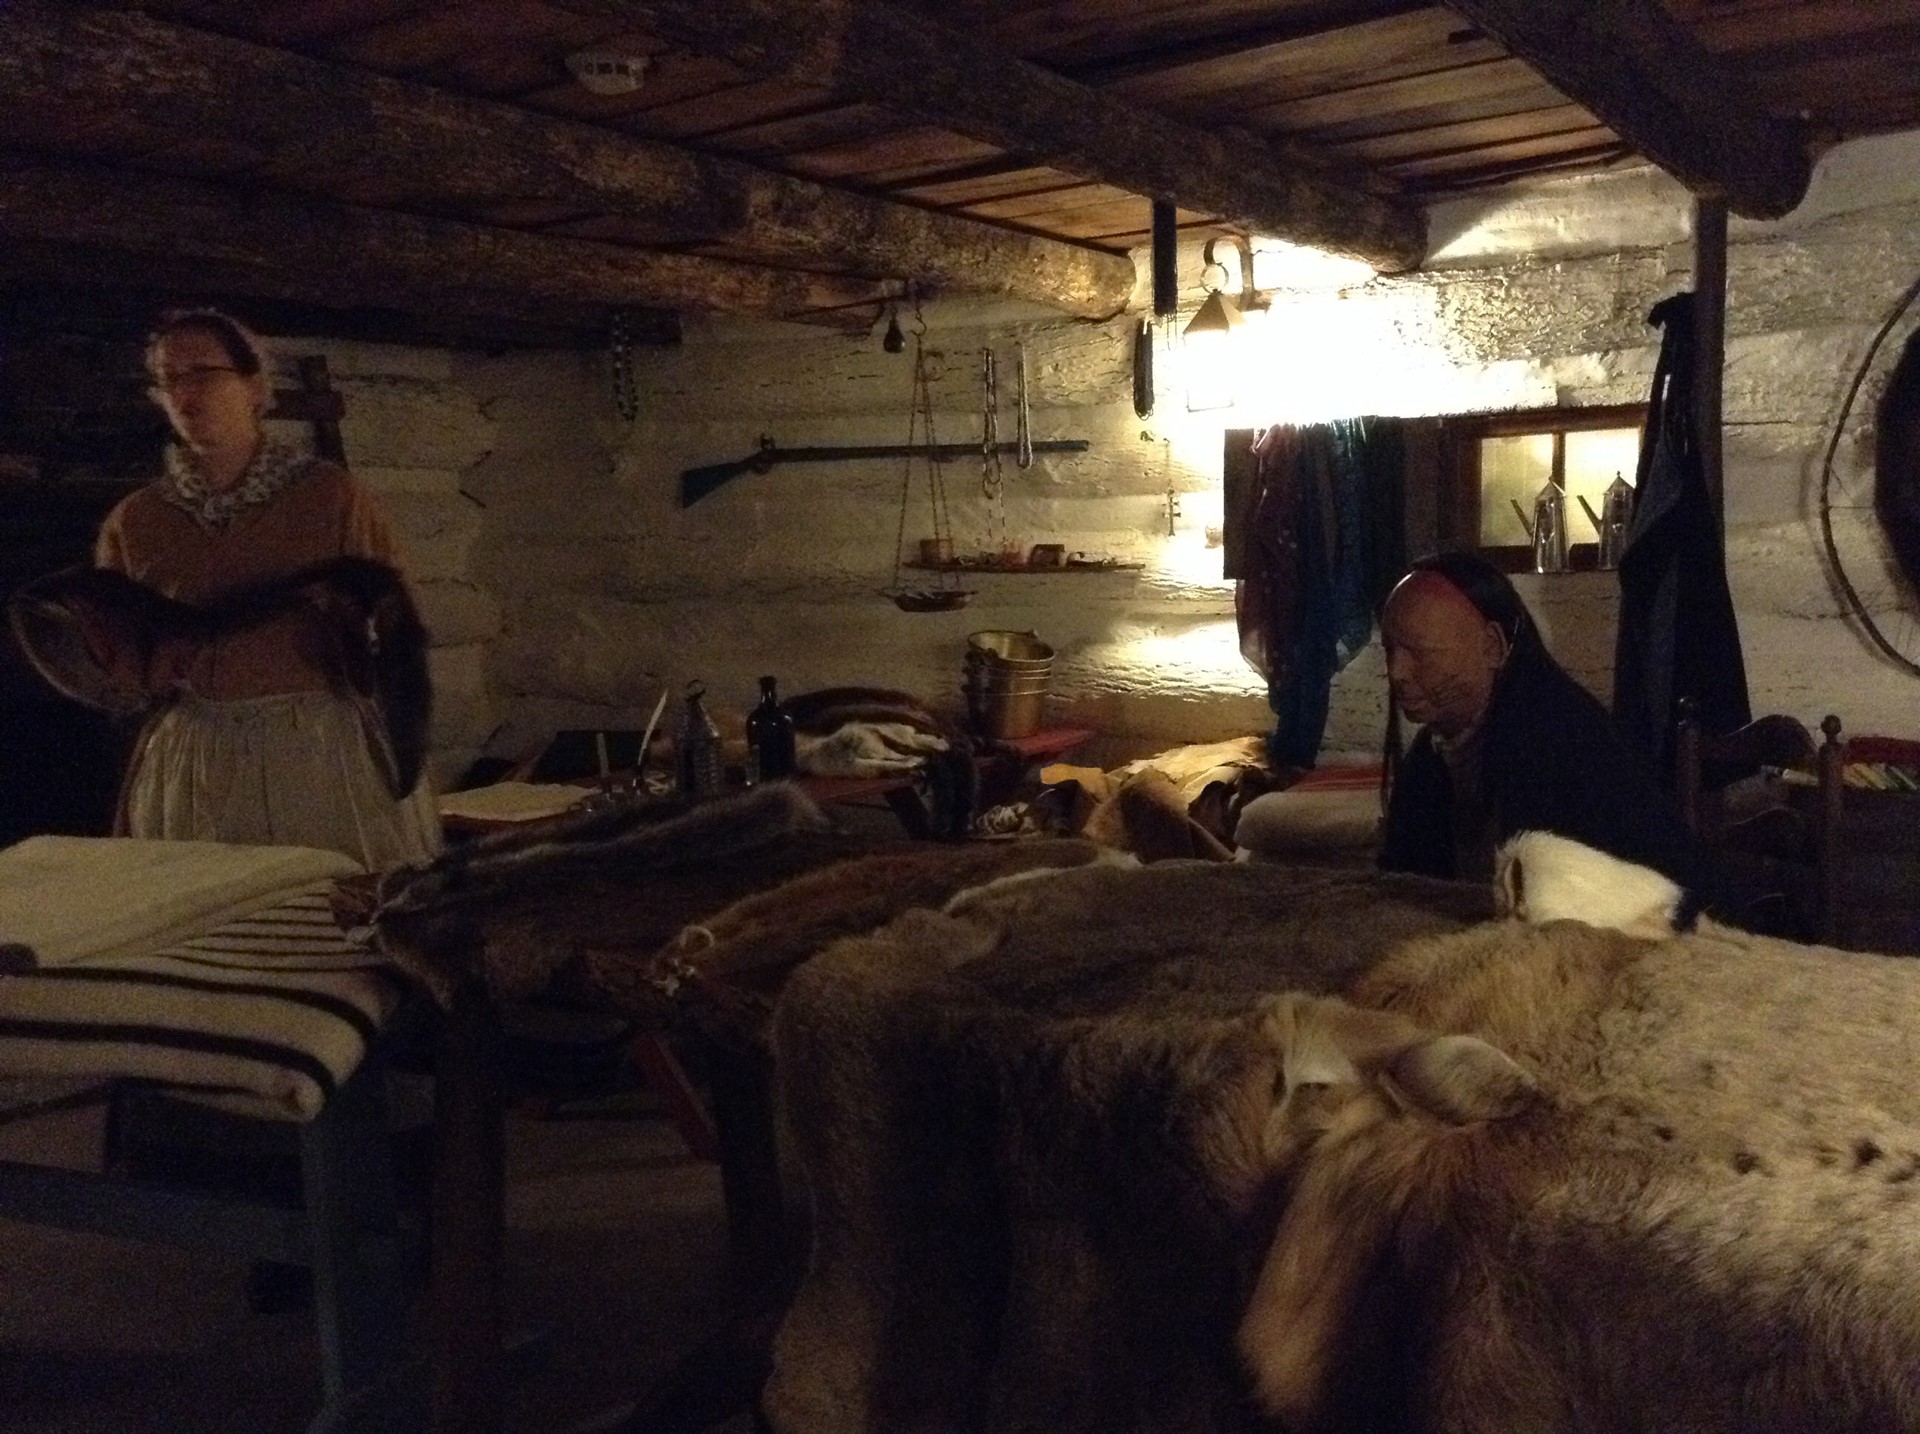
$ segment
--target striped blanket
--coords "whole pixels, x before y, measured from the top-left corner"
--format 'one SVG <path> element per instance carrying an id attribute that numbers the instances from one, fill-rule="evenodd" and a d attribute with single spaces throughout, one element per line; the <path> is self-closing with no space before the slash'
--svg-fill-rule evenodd
<path id="1" fill-rule="evenodd" d="M 0 975 L 0 1076 L 130 1078 L 164 1084 L 241 1114 L 291 1120 L 310 1120 L 354 1070 L 401 995 L 401 981 L 381 957 L 350 940 L 334 922 L 329 900 L 330 881 L 298 885 L 273 904 L 139 954 L 81 958 Z"/>

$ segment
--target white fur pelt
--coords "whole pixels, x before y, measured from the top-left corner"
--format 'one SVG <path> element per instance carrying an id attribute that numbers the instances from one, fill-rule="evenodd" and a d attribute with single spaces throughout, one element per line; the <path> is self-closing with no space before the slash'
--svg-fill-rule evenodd
<path id="1" fill-rule="evenodd" d="M 1567 919 L 1652 940 L 1662 940 L 1691 925 L 1685 888 L 1657 871 L 1624 860 L 1565 837 L 1545 831 L 1524 831 L 1509 839 L 1495 854 L 1496 894 L 1503 915 L 1533 924 Z"/>
<path id="2" fill-rule="evenodd" d="M 903 722 L 848 721 L 823 736 L 802 732 L 796 734 L 796 754 L 799 770 L 810 775 L 840 777 L 868 777 L 906 775 L 921 769 L 932 754 L 949 751 L 949 739 Z"/>

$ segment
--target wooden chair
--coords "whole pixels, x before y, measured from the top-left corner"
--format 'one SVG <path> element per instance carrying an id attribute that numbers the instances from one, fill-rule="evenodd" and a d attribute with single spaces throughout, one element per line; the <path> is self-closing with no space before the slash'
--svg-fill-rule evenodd
<path id="1" fill-rule="evenodd" d="M 1676 734 L 1675 783 L 1683 818 L 1699 842 L 1708 867 L 1720 884 L 1723 912 L 1736 923 L 1770 934 L 1823 943 L 1837 939 L 1837 834 L 1841 817 L 1843 749 L 1840 718 L 1829 714 L 1820 725 L 1825 740 L 1817 744 L 1805 726 L 1792 716 L 1772 713 L 1721 737 L 1702 732 L 1691 700 L 1683 699 Z M 1727 800 L 1732 783 L 1763 768 L 1794 774 L 1773 798 L 1743 812 Z"/>

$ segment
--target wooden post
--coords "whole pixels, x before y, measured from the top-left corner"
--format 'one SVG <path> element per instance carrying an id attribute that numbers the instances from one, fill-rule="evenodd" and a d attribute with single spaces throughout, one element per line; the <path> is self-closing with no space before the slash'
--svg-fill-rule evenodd
<path id="1" fill-rule="evenodd" d="M 1177 257 L 1178 235 L 1176 206 L 1170 201 L 1156 197 L 1151 203 L 1153 312 L 1156 318 L 1171 318 L 1177 311 Z"/>
<path id="2" fill-rule="evenodd" d="M 1840 892 L 1838 838 L 1844 811 L 1844 773 L 1846 750 L 1841 738 L 1842 722 L 1838 715 L 1828 714 L 1821 723 L 1823 738 L 1817 758 L 1819 812 L 1814 836 L 1817 883 L 1814 937 L 1821 943 L 1838 943 L 1842 934 L 1839 929 Z"/>
<path id="3" fill-rule="evenodd" d="M 1727 245 L 1728 208 L 1722 200 L 1698 198 L 1694 210 L 1694 392 L 1697 442 L 1705 481 L 1717 521 L 1724 535 L 1724 488 L 1722 454 Z"/>
<path id="4" fill-rule="evenodd" d="M 304 355 L 298 361 L 299 388 L 275 389 L 273 403 L 266 416 L 271 419 L 303 421 L 313 425 L 316 455 L 343 466 L 347 462 L 340 425 L 344 412 L 343 398 L 332 386 L 328 362 L 324 355 Z"/>

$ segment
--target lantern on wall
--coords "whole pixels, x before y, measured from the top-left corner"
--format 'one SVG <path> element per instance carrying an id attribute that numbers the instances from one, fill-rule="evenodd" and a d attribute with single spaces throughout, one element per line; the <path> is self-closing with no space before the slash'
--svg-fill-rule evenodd
<path id="1" fill-rule="evenodd" d="M 1233 336 L 1244 324 L 1244 315 L 1225 291 L 1229 278 L 1228 269 L 1215 255 L 1216 240 L 1208 240 L 1203 251 L 1202 285 L 1207 296 L 1182 332 L 1182 367 L 1186 375 L 1187 407 L 1192 412 L 1230 408 L 1238 401 L 1239 358 Z"/>

